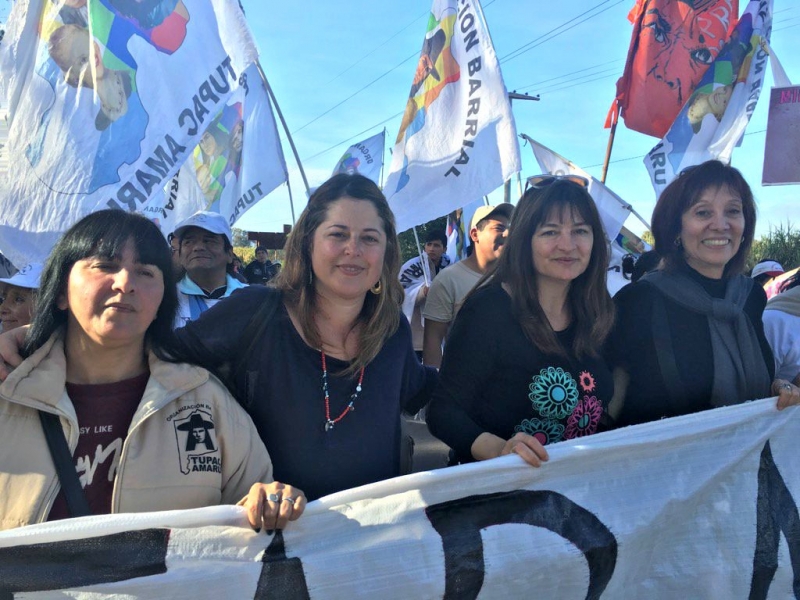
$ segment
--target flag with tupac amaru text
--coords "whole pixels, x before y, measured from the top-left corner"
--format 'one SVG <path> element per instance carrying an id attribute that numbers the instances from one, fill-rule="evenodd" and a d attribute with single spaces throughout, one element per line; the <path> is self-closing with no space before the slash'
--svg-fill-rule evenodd
<path id="1" fill-rule="evenodd" d="M 95 0 L 78 7 L 62 2 L 34 0 L 13 5 L 7 37 L 3 44 L 0 82 L 8 97 L 10 114 L 9 146 L 13 178 L 0 184 L 0 248 L 16 263 L 43 258 L 61 233 L 84 215 L 106 207 L 137 210 L 164 185 L 190 155 L 207 126 L 239 85 L 240 73 L 257 58 L 256 48 L 238 3 L 233 0 L 211 0 L 207 2 Z"/>
<path id="2" fill-rule="evenodd" d="M 172 179 L 163 193 L 155 195 L 140 211 L 158 223 L 165 234 L 172 232 L 178 223 L 198 211 L 207 210 L 220 213 L 231 227 L 261 199 L 287 180 L 287 171 L 276 124 L 268 94 L 257 64 L 251 64 L 240 77 L 240 87 L 230 97 L 225 105 L 210 122 L 199 143 L 176 177 Z"/>

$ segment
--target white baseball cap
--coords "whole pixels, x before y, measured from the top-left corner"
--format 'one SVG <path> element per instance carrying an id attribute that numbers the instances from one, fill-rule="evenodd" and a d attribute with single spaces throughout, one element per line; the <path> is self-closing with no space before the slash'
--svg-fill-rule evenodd
<path id="1" fill-rule="evenodd" d="M 751 278 L 754 278 L 760 275 L 767 274 L 772 278 L 785 272 L 781 264 L 773 260 L 765 260 L 754 266 L 751 274 Z"/>
<path id="2" fill-rule="evenodd" d="M 190 227 L 196 227 L 210 232 L 215 234 L 224 235 L 231 246 L 233 245 L 232 232 L 230 227 L 222 215 L 218 213 L 207 211 L 201 211 L 194 214 L 180 223 L 179 223 L 173 234 L 180 239 L 185 230 Z"/>
<path id="3" fill-rule="evenodd" d="M 4 283 L 23 288 L 34 289 L 38 289 L 40 284 L 40 279 L 43 268 L 43 263 L 31 263 L 26 265 L 11 277 L 7 278 L 0 278 L 0 283 Z"/>
<path id="4" fill-rule="evenodd" d="M 498 205 L 484 205 L 477 208 L 470 222 L 470 229 L 475 228 L 480 221 L 496 214 L 509 219 L 511 218 L 514 208 L 513 204 L 507 203 L 502 203 Z"/>

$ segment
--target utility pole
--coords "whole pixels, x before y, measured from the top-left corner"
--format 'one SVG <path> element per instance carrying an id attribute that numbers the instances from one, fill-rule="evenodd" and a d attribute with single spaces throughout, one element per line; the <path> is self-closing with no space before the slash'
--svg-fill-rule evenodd
<path id="1" fill-rule="evenodd" d="M 540 97 L 538 94 L 535 96 L 530 96 L 528 93 L 522 94 L 513 91 L 508 94 L 509 101 L 513 108 L 513 100 L 521 100 L 540 101 Z M 510 203 L 511 187 L 510 179 L 504 183 L 504 202 Z M 519 193 L 521 196 L 522 191 L 520 174 L 518 172 L 518 183 Z"/>

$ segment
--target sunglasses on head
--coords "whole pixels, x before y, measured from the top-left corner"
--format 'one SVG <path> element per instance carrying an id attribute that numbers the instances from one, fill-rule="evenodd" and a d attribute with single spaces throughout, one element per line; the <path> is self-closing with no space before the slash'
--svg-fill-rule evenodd
<path id="1" fill-rule="evenodd" d="M 554 183 L 560 181 L 568 181 L 585 188 L 589 188 L 589 180 L 583 176 L 569 174 L 565 175 L 542 174 L 533 176 L 527 178 L 525 191 L 530 188 L 537 189 L 542 189 L 548 187 Z"/>

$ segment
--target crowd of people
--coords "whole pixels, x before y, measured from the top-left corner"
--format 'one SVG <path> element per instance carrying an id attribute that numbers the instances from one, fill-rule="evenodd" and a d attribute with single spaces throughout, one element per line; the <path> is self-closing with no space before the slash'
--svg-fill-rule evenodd
<path id="1" fill-rule="evenodd" d="M 280 529 L 301 515 L 308 500 L 405 473 L 402 416 L 427 407 L 428 429 L 451 448 L 451 465 L 516 454 L 535 467 L 548 460 L 546 445 L 611 429 L 773 396 L 778 410 L 800 402 L 800 277 L 789 278 L 769 302 L 763 286 L 743 272 L 755 231 L 755 204 L 749 186 L 736 169 L 711 160 L 684 172 L 663 191 L 652 217 L 655 259 L 612 299 L 605 284 L 610 248 L 586 180 L 573 176 L 542 175 L 529 178 L 518 204 L 481 207 L 470 222 L 471 257 L 451 264 L 442 231 L 427 236 L 423 253 L 402 265 L 394 217 L 379 186 L 359 175 L 337 174 L 315 190 L 288 239 L 282 269 L 271 269 L 264 247 L 246 269 L 235 269 L 230 227 L 217 213 L 200 212 L 178 225 L 167 243 L 158 228 L 146 218 L 116 210 L 89 214 L 64 234 L 42 268 L 30 267 L 1 282 L 8 285 L 0 312 L 5 332 L 0 337 L 0 486 L 0 530 L 78 515 L 188 508 L 225 503 L 244 505 L 253 528 Z M 772 264 L 751 274 L 774 273 Z"/>

